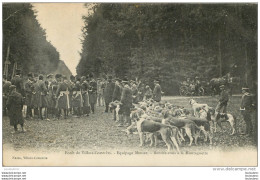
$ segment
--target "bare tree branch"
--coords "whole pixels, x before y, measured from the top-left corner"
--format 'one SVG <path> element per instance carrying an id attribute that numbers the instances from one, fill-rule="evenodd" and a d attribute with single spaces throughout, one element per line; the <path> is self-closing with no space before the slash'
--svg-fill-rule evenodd
<path id="1" fill-rule="evenodd" d="M 5 19 L 2 21 L 5 22 L 6 21 L 20 11 L 24 9 L 23 7 L 22 9 L 20 9 L 16 11 L 9 16 Z"/>

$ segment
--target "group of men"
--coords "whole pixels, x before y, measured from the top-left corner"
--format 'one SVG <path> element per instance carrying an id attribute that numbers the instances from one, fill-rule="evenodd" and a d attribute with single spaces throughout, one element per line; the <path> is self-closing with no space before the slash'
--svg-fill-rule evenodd
<path id="1" fill-rule="evenodd" d="M 182 85 L 188 87 L 188 88 L 190 92 L 191 93 L 195 95 L 199 95 L 199 88 L 201 87 L 201 83 L 198 76 L 196 76 L 195 79 L 187 78 L 184 82 L 183 80 Z"/>
<path id="2" fill-rule="evenodd" d="M 257 102 L 256 96 L 250 93 L 250 89 L 246 86 L 245 86 L 241 88 L 243 96 L 242 94 L 240 107 L 240 111 L 246 125 L 246 129 L 244 133 L 241 134 L 248 136 L 252 137 L 254 129 L 253 126 L 252 120 L 253 120 L 252 116 L 253 114 L 256 110 L 256 100 Z M 225 85 L 222 85 L 219 87 L 221 91 L 218 103 L 216 107 L 216 111 L 220 113 L 227 113 L 227 107 L 229 100 L 229 94 L 227 90 L 226 89 Z M 257 130 L 257 120 L 256 120 L 254 125 Z"/>
<path id="3" fill-rule="evenodd" d="M 154 93 L 149 86 L 140 82 L 138 83 L 133 80 L 129 81 L 125 78 L 121 80 L 117 78 L 113 79 L 111 75 L 106 79 L 99 78 L 95 79 L 92 73 L 88 77 L 84 76 L 81 77 L 77 76 L 75 77 L 71 75 L 69 79 L 65 76 L 58 74 L 54 75 L 50 74 L 45 77 L 42 75 L 36 75 L 29 73 L 25 81 L 21 76 L 21 71 L 18 70 L 10 82 L 6 79 L 3 80 L 3 107 L 4 115 L 8 115 L 10 118 L 10 125 L 14 127 L 15 133 L 17 130 L 17 125 L 20 124 L 22 128 L 22 131 L 25 131 L 23 127 L 24 118 L 32 119 L 37 118 L 41 120 L 60 119 L 61 117 L 68 118 L 69 115 L 73 115 L 77 117 L 85 116 L 89 116 L 90 112 L 95 113 L 95 106 L 105 106 L 105 112 L 109 113 L 109 103 L 117 100 L 121 102 L 120 114 L 122 114 L 124 120 L 120 124 L 121 126 L 123 123 L 130 124 L 130 108 L 132 107 L 132 103 L 137 103 L 142 100 L 152 98 L 157 101 L 161 101 L 161 88 L 157 81 L 155 81 Z"/>
<path id="4" fill-rule="evenodd" d="M 105 97 L 106 108 L 105 112 L 108 112 L 109 108 L 109 104 L 116 101 L 120 102 L 120 109 L 118 113 L 119 115 L 119 122 L 118 126 L 120 127 L 125 126 L 129 126 L 131 123 L 130 116 L 132 105 L 133 103 L 137 103 L 143 100 L 152 98 L 157 102 L 161 101 L 162 91 L 161 92 L 161 87 L 158 80 L 154 80 L 154 90 L 152 91 L 149 85 L 146 85 L 140 81 L 138 82 L 137 82 L 133 80 L 129 81 L 125 78 L 122 80 L 118 78 L 115 79 L 115 82 L 112 81 L 112 77 L 109 77 L 104 93 Z M 114 110 L 114 120 L 116 120 L 116 114 Z M 112 112 L 111 108 L 110 111 Z"/>

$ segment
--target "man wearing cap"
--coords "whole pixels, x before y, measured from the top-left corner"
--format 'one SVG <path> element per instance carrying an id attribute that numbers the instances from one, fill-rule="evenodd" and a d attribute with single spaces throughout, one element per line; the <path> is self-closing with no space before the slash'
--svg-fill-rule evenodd
<path id="1" fill-rule="evenodd" d="M 137 84 L 133 81 L 131 86 L 133 98 L 133 103 L 137 104 L 138 102 L 138 91 Z"/>
<path id="2" fill-rule="evenodd" d="M 32 117 L 32 109 L 31 104 L 32 98 L 33 82 L 33 75 L 32 73 L 28 73 L 28 78 L 26 82 L 25 83 L 25 105 L 27 106 L 26 111 L 26 118 L 28 118 Z"/>
<path id="3" fill-rule="evenodd" d="M 153 95 L 152 89 L 151 89 L 149 85 L 146 85 L 145 89 L 145 93 L 144 96 L 145 100 L 151 99 Z"/>
<path id="4" fill-rule="evenodd" d="M 199 89 L 201 86 L 201 82 L 200 84 L 199 78 L 197 75 L 195 78 L 195 89 L 196 95 L 199 95 Z"/>
<path id="5" fill-rule="evenodd" d="M 83 99 L 81 91 L 81 87 L 80 78 L 77 78 L 77 80 L 73 88 L 72 99 L 72 104 L 74 113 L 77 117 L 81 117 L 82 113 L 83 103 Z"/>
<path id="6" fill-rule="evenodd" d="M 87 81 L 85 76 L 82 76 L 81 79 L 82 83 L 81 85 L 81 89 L 83 100 L 83 115 L 85 116 L 89 116 L 90 110 L 89 94 L 89 92 L 88 92 L 90 88 L 89 83 Z"/>
<path id="7" fill-rule="evenodd" d="M 145 92 L 145 86 L 144 85 L 140 80 L 137 87 L 138 91 L 138 95 L 137 96 L 138 102 L 143 100 Z"/>
<path id="8" fill-rule="evenodd" d="M 133 99 L 132 92 L 131 87 L 130 89 L 129 83 L 126 78 L 122 81 L 123 87 L 121 98 L 120 102 L 122 103 L 120 107 L 119 113 L 123 115 L 123 118 L 120 118 L 119 123 L 121 124 L 117 125 L 120 127 L 123 126 L 123 122 L 122 121 L 124 120 L 126 126 L 129 126 L 131 124 L 130 115 L 131 112 L 130 109 L 132 106 Z"/>
<path id="9" fill-rule="evenodd" d="M 97 101 L 97 83 L 94 78 L 94 75 L 91 73 L 89 76 L 91 80 L 90 79 L 89 87 L 90 85 L 89 92 L 89 100 L 92 113 L 94 114 L 95 109 L 95 105 Z"/>
<path id="10" fill-rule="evenodd" d="M 16 70 L 16 75 L 14 77 L 11 81 L 12 85 L 15 85 L 16 87 L 16 91 L 20 93 L 23 97 L 25 96 L 24 92 L 23 79 L 21 77 L 21 70 Z"/>
<path id="11" fill-rule="evenodd" d="M 6 104 L 7 106 L 7 101 L 9 94 L 9 87 L 12 85 L 10 81 L 4 80 L 3 83 L 3 115 L 6 116 L 7 114 L 7 108 Z"/>
<path id="12" fill-rule="evenodd" d="M 105 104 L 106 107 L 105 112 L 108 113 L 109 103 L 112 102 L 113 94 L 114 89 L 115 85 L 112 81 L 112 76 L 109 76 L 108 79 L 108 81 L 104 90 L 104 94 Z"/>
<path id="13" fill-rule="evenodd" d="M 219 97 L 219 101 L 216 107 L 216 112 L 222 113 L 226 113 L 227 111 L 227 105 L 229 100 L 229 96 L 227 90 L 226 92 L 225 87 L 226 86 L 222 85 L 219 87 L 221 92 Z"/>
<path id="14" fill-rule="evenodd" d="M 100 78 L 97 78 L 97 105 L 100 106 L 104 106 L 103 97 L 103 91 L 102 86 L 103 84 Z"/>
<path id="15" fill-rule="evenodd" d="M 112 101 L 120 101 L 121 99 L 122 88 L 121 83 L 122 81 L 118 78 L 116 78 L 115 81 L 115 85 L 112 98 Z"/>
<path id="16" fill-rule="evenodd" d="M 115 81 L 115 87 L 113 92 L 112 101 L 120 101 L 121 99 L 122 90 L 121 81 L 119 78 L 116 78 Z M 116 122 L 116 112 L 114 109 L 114 116 L 113 118 Z M 120 114 L 119 116 L 121 116 Z"/>
<path id="17" fill-rule="evenodd" d="M 252 136 L 253 132 L 252 115 L 255 108 L 255 104 L 254 102 L 253 95 L 249 93 L 249 88 L 247 87 L 243 87 L 242 89 L 243 97 L 242 95 L 240 110 L 244 120 L 246 124 L 246 130 L 245 134 L 248 136 Z"/>
<path id="18" fill-rule="evenodd" d="M 44 115 L 46 119 L 48 119 L 47 116 L 47 109 L 48 105 L 47 96 L 48 90 L 46 86 L 46 84 L 43 79 L 43 75 L 39 75 L 39 79 L 38 83 L 39 89 L 39 100 L 38 98 L 39 106 L 40 120 L 41 118 L 43 121 L 43 116 L 42 112 L 44 112 Z"/>
<path id="19" fill-rule="evenodd" d="M 47 99 L 48 104 L 47 111 L 48 114 L 46 115 L 51 115 L 52 118 L 55 117 L 56 113 L 55 112 L 56 101 L 55 96 L 54 88 L 53 88 L 56 83 L 57 86 L 57 82 L 54 80 L 54 76 L 53 74 L 49 74 L 48 76 L 47 74 L 47 88 L 48 92 L 46 97 Z"/>
<path id="20" fill-rule="evenodd" d="M 10 120 L 10 125 L 14 127 L 14 131 L 17 132 L 18 130 L 18 129 L 17 125 L 20 124 L 23 133 L 24 131 L 25 133 L 24 124 L 24 120 L 22 115 L 23 103 L 23 98 L 21 94 L 16 91 L 16 87 L 15 85 L 11 85 L 9 88 L 10 92 L 7 102 L 7 104 L 8 112 Z"/>
<path id="21" fill-rule="evenodd" d="M 159 81 L 155 80 L 154 83 L 155 86 L 153 92 L 153 98 L 156 102 L 160 102 L 161 100 L 161 86 L 159 85 Z"/>

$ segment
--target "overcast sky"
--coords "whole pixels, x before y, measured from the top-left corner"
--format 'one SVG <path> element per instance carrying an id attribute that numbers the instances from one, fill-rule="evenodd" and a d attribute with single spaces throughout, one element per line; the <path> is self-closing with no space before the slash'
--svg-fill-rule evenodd
<path id="1" fill-rule="evenodd" d="M 36 11 L 38 11 L 37 15 L 37 19 L 41 25 L 46 31 L 47 36 L 47 40 L 51 42 L 55 46 L 57 50 L 60 54 L 60 59 L 63 60 L 68 67 L 75 76 L 76 73 L 76 67 L 79 61 L 80 57 L 79 52 L 81 52 L 81 44 L 80 39 L 82 39 L 82 34 L 81 29 L 84 25 L 82 18 L 83 15 L 87 15 L 87 10 L 84 6 L 84 3 L 32 3 Z"/>

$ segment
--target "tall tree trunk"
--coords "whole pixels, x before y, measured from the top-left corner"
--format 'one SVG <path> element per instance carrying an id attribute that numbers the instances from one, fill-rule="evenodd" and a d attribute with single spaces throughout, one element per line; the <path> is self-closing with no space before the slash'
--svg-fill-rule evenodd
<path id="1" fill-rule="evenodd" d="M 218 53 L 219 67 L 219 74 L 221 78 L 222 76 L 222 61 L 221 46 L 220 31 L 218 31 Z"/>
<path id="2" fill-rule="evenodd" d="M 10 43 L 9 41 L 8 45 L 6 58 L 5 62 L 5 66 L 3 67 L 5 67 L 4 72 L 5 77 L 6 75 L 6 79 L 8 79 L 8 67 L 10 63 L 9 59 L 10 47 Z"/>
<path id="3" fill-rule="evenodd" d="M 248 61 L 247 48 L 247 44 L 245 44 L 245 82 L 247 86 L 248 84 Z"/>

